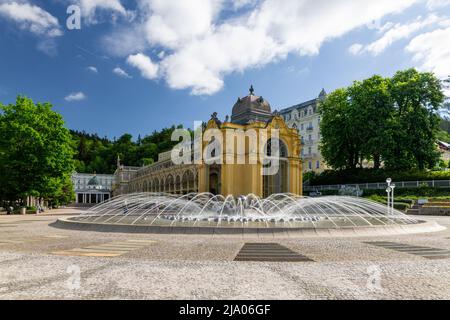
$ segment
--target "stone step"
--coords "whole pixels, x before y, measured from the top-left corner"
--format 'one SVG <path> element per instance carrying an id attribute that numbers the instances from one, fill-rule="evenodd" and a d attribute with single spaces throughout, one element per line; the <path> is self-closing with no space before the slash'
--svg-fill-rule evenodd
<path id="1" fill-rule="evenodd" d="M 411 215 L 418 215 L 420 214 L 420 210 L 418 209 L 408 209 L 406 213 L 406 214 Z"/>

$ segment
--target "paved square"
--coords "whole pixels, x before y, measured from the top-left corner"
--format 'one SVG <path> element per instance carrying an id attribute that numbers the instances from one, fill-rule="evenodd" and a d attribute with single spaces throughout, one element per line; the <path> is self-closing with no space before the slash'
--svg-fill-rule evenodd
<path id="1" fill-rule="evenodd" d="M 61 214 L 69 212 L 58 211 L 51 215 L 29 216 L 0 216 L 0 299 L 245 299 L 450 299 L 450 233 L 448 229 L 441 232 L 382 237 L 312 238 L 257 238 L 248 236 L 133 234 L 90 232 L 59 229 L 49 226 Z M 425 218 L 433 219 L 445 227 L 450 227 L 450 217 Z"/>

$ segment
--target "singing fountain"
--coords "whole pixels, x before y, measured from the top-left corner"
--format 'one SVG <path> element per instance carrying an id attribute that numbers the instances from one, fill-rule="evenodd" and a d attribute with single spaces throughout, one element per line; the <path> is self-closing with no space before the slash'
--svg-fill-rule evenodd
<path id="1" fill-rule="evenodd" d="M 268 234 L 266 233 L 297 235 L 351 235 L 396 234 L 437 231 L 443 228 L 435 223 L 417 220 L 379 203 L 360 198 L 336 196 L 314 198 L 302 197 L 292 194 L 275 194 L 263 200 L 252 194 L 240 197 L 216 195 L 209 193 L 193 193 L 180 196 L 160 193 L 136 193 L 117 196 L 93 207 L 81 215 L 64 219 L 59 219 L 55 226 L 76 229 L 115 232 L 209 234 Z"/>

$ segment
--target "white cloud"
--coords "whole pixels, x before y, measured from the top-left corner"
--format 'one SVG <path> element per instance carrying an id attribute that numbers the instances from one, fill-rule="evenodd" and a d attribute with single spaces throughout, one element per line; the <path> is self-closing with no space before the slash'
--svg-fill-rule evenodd
<path id="1" fill-rule="evenodd" d="M 144 51 L 147 46 L 146 35 L 143 26 L 137 25 L 127 29 L 125 28 L 121 28 L 117 31 L 112 34 L 106 36 L 101 39 L 102 46 L 106 48 L 111 55 L 122 57 L 126 57 L 131 54 Z"/>
<path id="2" fill-rule="evenodd" d="M 62 35 L 62 31 L 59 25 L 58 19 L 38 6 L 23 2 L 15 1 L 0 3 L 0 15 L 16 22 L 20 27 L 38 35 L 44 35 L 48 37 L 57 37 Z"/>
<path id="3" fill-rule="evenodd" d="M 444 90 L 443 90 L 446 97 L 450 98 L 450 88 L 444 88 Z"/>
<path id="4" fill-rule="evenodd" d="M 138 49 L 133 50 L 132 46 L 128 46 L 128 56 L 149 50 L 159 52 L 164 51 L 165 55 L 160 57 L 158 76 L 162 76 L 172 89 L 190 89 L 192 94 L 201 95 L 211 95 L 221 90 L 224 84 L 223 79 L 228 74 L 262 66 L 286 58 L 288 54 L 307 55 L 318 54 L 323 43 L 342 36 L 352 30 L 377 20 L 389 14 L 398 13 L 420 0 L 371 0 L 361 1 L 349 0 L 331 1 L 327 0 L 303 1 L 282 0 L 234 1 L 234 7 L 247 6 L 248 10 L 236 10 L 231 13 L 225 6 L 231 0 L 194 0 L 190 1 L 178 0 L 169 1 L 163 0 L 140 0 L 139 17 L 129 30 L 139 30 L 143 33 L 147 42 Z M 121 43 L 111 35 L 109 49 L 120 47 Z M 220 14 L 227 9 L 227 15 Z"/>
<path id="5" fill-rule="evenodd" d="M 158 65 L 154 64 L 151 59 L 147 56 L 141 53 L 139 53 L 135 55 L 130 55 L 127 59 L 127 63 L 132 66 L 135 67 L 140 70 L 141 74 L 144 78 L 150 79 L 154 79 L 158 77 Z"/>
<path id="6" fill-rule="evenodd" d="M 161 45 L 170 48 L 175 48 L 180 46 L 186 42 L 210 32 L 214 18 L 216 17 L 222 7 L 223 0 L 173 0 L 169 1 L 165 0 L 144 0 L 144 5 L 151 13 L 145 24 L 145 27 L 148 41 L 154 45 Z"/>
<path id="7" fill-rule="evenodd" d="M 406 49 L 410 53 L 414 54 L 413 59 L 418 64 L 420 69 L 434 72 L 439 77 L 444 78 L 450 76 L 450 48 L 449 44 L 450 34 L 450 27 L 439 29 L 419 35 L 413 39 L 410 42 Z"/>
<path id="8" fill-rule="evenodd" d="M 119 67 L 117 67 L 113 69 L 113 73 L 121 77 L 126 78 L 132 78 L 126 71 Z"/>
<path id="9" fill-rule="evenodd" d="M 85 94 L 82 92 L 75 92 L 70 94 L 64 98 L 66 101 L 71 102 L 85 100 L 87 98 Z"/>
<path id="10" fill-rule="evenodd" d="M 364 47 L 362 44 L 357 43 L 353 44 L 353 45 L 349 47 L 349 52 L 354 55 L 358 55 L 359 54 L 363 51 Z"/>
<path id="11" fill-rule="evenodd" d="M 98 74 L 98 69 L 96 67 L 92 66 L 88 66 L 86 69 L 91 72 L 97 74 Z"/>
<path id="12" fill-rule="evenodd" d="M 51 57 L 55 57 L 58 53 L 57 43 L 54 38 L 46 38 L 40 40 L 37 45 L 37 49 L 42 52 Z"/>
<path id="13" fill-rule="evenodd" d="M 428 0 L 427 3 L 427 7 L 431 10 L 432 10 L 444 7 L 450 5 L 450 0 Z"/>
<path id="14" fill-rule="evenodd" d="M 434 25 L 443 20 L 443 19 L 435 15 L 431 15 L 426 18 L 419 17 L 413 22 L 402 24 L 399 23 L 394 25 L 384 33 L 382 37 L 375 41 L 365 46 L 358 44 L 353 45 L 349 49 L 350 52 L 355 55 L 361 54 L 367 52 L 375 56 L 378 55 L 384 51 L 395 42 L 404 39 L 411 37 L 415 33 L 427 27 Z"/>
<path id="15" fill-rule="evenodd" d="M 96 15 L 97 15 L 99 11 L 112 11 L 113 13 L 117 13 L 121 15 L 126 15 L 127 12 L 119 0 L 79 0 L 79 4 L 81 8 L 82 15 L 86 18 L 88 23 L 97 23 Z"/>

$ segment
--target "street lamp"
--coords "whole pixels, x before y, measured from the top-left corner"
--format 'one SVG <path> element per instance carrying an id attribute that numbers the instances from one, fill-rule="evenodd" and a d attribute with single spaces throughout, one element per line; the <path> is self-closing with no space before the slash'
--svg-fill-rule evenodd
<path id="1" fill-rule="evenodd" d="M 390 186 L 389 185 L 386 189 L 387 195 L 387 208 L 388 212 L 386 213 L 390 214 L 390 194 L 392 190 Z"/>
<path id="2" fill-rule="evenodd" d="M 391 193 L 391 213 L 393 213 L 394 207 L 394 190 L 396 186 L 396 185 L 392 183 L 390 186 L 392 190 Z"/>
<path id="3" fill-rule="evenodd" d="M 386 181 L 387 185 L 388 185 L 386 190 L 387 194 L 388 213 L 393 213 L 394 205 L 394 190 L 396 186 L 392 183 L 392 179 L 391 178 L 387 178 Z"/>

